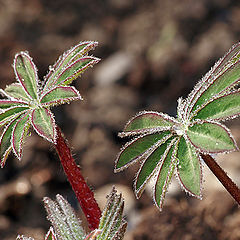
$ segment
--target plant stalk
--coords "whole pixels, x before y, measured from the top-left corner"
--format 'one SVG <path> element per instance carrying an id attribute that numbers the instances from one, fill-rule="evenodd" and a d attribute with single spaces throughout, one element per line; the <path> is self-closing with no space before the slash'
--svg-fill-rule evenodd
<path id="1" fill-rule="evenodd" d="M 57 125 L 57 137 L 55 146 L 60 159 L 61 163 L 69 181 L 74 191 L 82 209 L 86 217 L 88 222 L 89 228 L 91 230 L 97 229 L 99 225 L 101 215 L 101 211 L 94 197 L 93 193 L 88 186 L 84 178 L 81 173 L 80 169 L 75 162 L 72 156 L 71 151 L 65 140 L 59 127 Z"/>
<path id="2" fill-rule="evenodd" d="M 228 177 L 226 173 L 217 163 L 210 155 L 207 155 L 201 154 L 201 156 L 204 161 L 210 169 L 222 184 L 235 200 L 240 206 L 240 190 L 236 184 Z"/>

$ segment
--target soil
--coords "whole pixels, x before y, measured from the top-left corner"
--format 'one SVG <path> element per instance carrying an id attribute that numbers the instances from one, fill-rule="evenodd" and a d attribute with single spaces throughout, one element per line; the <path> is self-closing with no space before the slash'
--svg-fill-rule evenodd
<path id="1" fill-rule="evenodd" d="M 59 55 L 79 41 L 90 40 L 98 40 L 99 46 L 91 53 L 103 59 L 100 63 L 89 70 L 78 80 L 74 83 L 84 98 L 84 101 L 55 108 L 56 121 L 64 133 L 72 149 L 77 163 L 81 166 L 83 174 L 94 191 L 101 206 L 104 206 L 105 197 L 113 184 L 122 192 L 125 199 L 125 215 L 129 223 L 125 240 L 163 240 L 167 239 L 192 240 L 235 240 L 240 239 L 240 212 L 238 206 L 206 167 L 204 167 L 203 201 L 198 200 L 186 195 L 175 181 L 172 183 L 162 213 L 155 207 L 151 199 L 151 187 L 147 188 L 142 197 L 138 201 L 133 194 L 132 183 L 137 169 L 137 165 L 117 174 L 113 173 L 114 160 L 121 146 L 126 141 L 117 135 L 123 128 L 127 120 L 143 109 L 165 112 L 174 116 L 178 97 L 185 97 L 194 85 L 233 44 L 239 41 L 240 5 L 238 1 L 223 0 L 213 1 L 201 0 L 197 1 L 191 0 L 104 0 L 60 0 L 56 1 L 40 0 L 0 0 L 0 88 L 15 81 L 11 64 L 16 52 L 27 49 L 38 67 L 40 79 L 47 73 L 49 64 L 53 64 Z M 57 193 L 61 194 L 68 200 L 84 220 L 74 195 L 64 174 L 53 146 L 32 132 L 25 145 L 22 162 L 17 161 L 13 154 L 9 157 L 5 166 L 0 173 L 0 240 L 15 240 L 18 233 L 34 237 L 35 240 L 42 240 L 50 225 L 46 218 L 42 200 L 45 195 L 53 199 Z M 234 153 L 217 157 L 218 162 L 240 187 L 240 153 Z M 240 138 L 239 121 L 235 120 L 228 124 L 238 142 Z"/>

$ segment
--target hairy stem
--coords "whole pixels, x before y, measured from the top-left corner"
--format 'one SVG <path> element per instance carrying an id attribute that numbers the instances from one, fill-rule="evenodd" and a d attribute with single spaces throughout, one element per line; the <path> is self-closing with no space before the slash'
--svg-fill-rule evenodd
<path id="1" fill-rule="evenodd" d="M 223 185 L 226 189 L 236 201 L 240 206 L 240 190 L 236 184 L 229 178 L 225 172 L 210 155 L 207 155 L 201 154 L 201 156 L 204 161 L 210 169 L 218 179 Z"/>
<path id="2" fill-rule="evenodd" d="M 72 156 L 71 151 L 62 135 L 61 131 L 59 127 L 57 127 L 57 141 L 55 145 L 58 154 L 62 165 L 64 170 L 71 185 L 74 191 L 82 209 L 88 221 L 89 228 L 92 230 L 98 228 L 99 223 L 101 215 L 101 211 L 95 199 L 92 191 L 91 191 L 82 175 L 80 169 L 76 164 Z"/>

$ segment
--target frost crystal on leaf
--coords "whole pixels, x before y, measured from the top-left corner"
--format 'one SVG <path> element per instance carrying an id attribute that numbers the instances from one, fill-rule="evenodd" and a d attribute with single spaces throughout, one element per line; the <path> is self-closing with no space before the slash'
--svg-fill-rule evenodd
<path id="1" fill-rule="evenodd" d="M 20 161 L 22 157 L 22 150 L 25 139 L 28 135 L 29 130 L 31 126 L 39 135 L 48 141 L 55 143 L 56 139 L 56 127 L 55 120 L 50 108 L 57 105 L 68 103 L 77 100 L 82 100 L 80 93 L 70 84 L 88 68 L 99 62 L 100 59 L 87 55 L 89 51 L 93 49 L 97 46 L 97 42 L 87 41 L 80 43 L 63 54 L 54 65 L 49 67 L 49 73 L 44 77 L 44 81 L 40 81 L 38 77 L 37 69 L 32 59 L 27 52 L 21 52 L 15 55 L 13 66 L 15 75 L 17 82 L 7 86 L 4 90 L 0 88 L 0 93 L 5 98 L 0 100 L 0 127 L 5 127 L 0 137 L 0 164 L 2 168 L 6 161 L 8 155 L 12 150 Z"/>
<path id="2" fill-rule="evenodd" d="M 196 85 L 186 99 L 179 98 L 176 118 L 171 117 L 163 113 L 148 111 L 144 111 L 139 113 L 128 121 L 123 130 L 119 135 L 121 137 L 137 136 L 137 138 L 124 145 L 117 157 L 115 164 L 115 172 L 121 171 L 137 161 L 141 162 L 140 168 L 134 183 L 135 194 L 138 199 L 144 190 L 145 186 L 150 179 L 155 179 L 155 185 L 153 191 L 153 196 L 156 206 L 161 209 L 173 173 L 176 172 L 176 176 L 182 188 L 189 194 L 198 198 L 202 197 L 202 167 L 200 154 L 208 153 L 212 154 L 225 153 L 238 150 L 236 143 L 229 129 L 220 122 L 240 116 L 240 43 L 237 43 L 223 56 Z"/>

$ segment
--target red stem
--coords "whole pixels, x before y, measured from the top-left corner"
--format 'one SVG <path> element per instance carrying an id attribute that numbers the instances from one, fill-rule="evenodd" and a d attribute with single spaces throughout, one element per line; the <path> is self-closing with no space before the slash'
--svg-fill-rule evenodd
<path id="1" fill-rule="evenodd" d="M 236 184 L 229 178 L 225 172 L 210 155 L 205 155 L 201 154 L 201 156 L 204 161 L 210 169 L 218 179 L 223 185 L 226 189 L 236 201 L 240 206 L 240 190 Z"/>
<path id="2" fill-rule="evenodd" d="M 92 191 L 91 191 L 82 175 L 80 169 L 76 164 L 72 156 L 71 151 L 62 135 L 61 131 L 59 127 L 57 127 L 57 137 L 55 146 L 60 159 L 61 163 L 69 181 L 74 191 L 82 209 L 88 221 L 89 227 L 92 230 L 98 228 L 101 215 L 101 211 L 95 199 Z"/>

